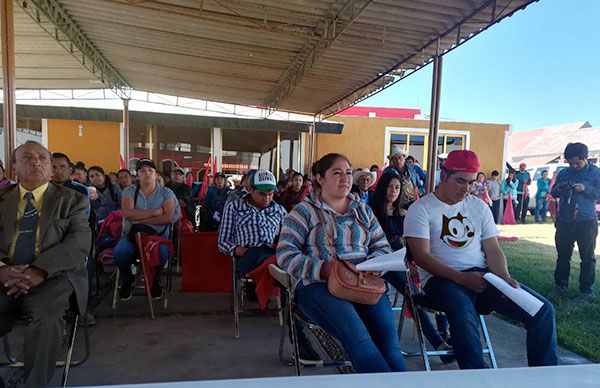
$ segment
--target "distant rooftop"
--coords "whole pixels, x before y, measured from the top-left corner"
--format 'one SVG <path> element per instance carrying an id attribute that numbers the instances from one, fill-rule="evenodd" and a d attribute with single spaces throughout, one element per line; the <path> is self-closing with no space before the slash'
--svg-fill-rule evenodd
<path id="1" fill-rule="evenodd" d="M 591 153 L 600 151 L 600 127 L 594 128 L 589 121 L 582 121 L 578 122 L 556 125 L 528 130 L 512 134 L 509 138 L 508 145 L 508 159 L 515 162 L 528 158 L 539 156 L 548 156 L 550 160 L 562 155 L 567 144 L 571 142 L 580 142 L 587 145 Z"/>
<path id="2" fill-rule="evenodd" d="M 356 106 L 352 106 L 336 114 L 336 116 L 346 116 L 365 117 L 388 118 L 410 119 L 414 119 L 421 114 L 421 110 L 413 108 L 394 108 L 376 107 Z"/>

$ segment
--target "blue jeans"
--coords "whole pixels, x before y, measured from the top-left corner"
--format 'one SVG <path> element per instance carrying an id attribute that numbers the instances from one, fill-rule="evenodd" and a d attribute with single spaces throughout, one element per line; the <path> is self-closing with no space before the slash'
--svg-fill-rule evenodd
<path id="1" fill-rule="evenodd" d="M 275 249 L 271 247 L 267 246 L 263 246 L 259 247 L 252 247 L 247 250 L 237 261 L 237 270 L 241 275 L 245 275 L 250 272 L 259 267 L 271 256 L 275 255 Z"/>
<path id="2" fill-rule="evenodd" d="M 133 275 L 131 271 L 131 266 L 134 262 L 134 256 L 136 249 L 135 244 L 134 244 L 125 238 L 121 238 L 113 249 L 113 257 L 116 264 L 119 269 L 122 280 L 128 280 L 133 278 Z M 160 253 L 161 269 L 170 258 L 170 252 L 165 244 L 160 244 L 159 248 Z M 160 271 L 156 271 L 156 275 L 160 275 Z"/>
<path id="3" fill-rule="evenodd" d="M 557 346 L 555 314 L 552 304 L 538 294 L 523 285 L 521 287 L 544 303 L 539 312 L 533 317 L 500 293 L 497 289 L 490 285 L 481 293 L 474 292 L 452 281 L 438 277 L 432 277 L 425 286 L 425 291 L 446 314 L 450 324 L 451 338 L 457 361 L 461 369 L 478 369 L 485 368 L 479 330 L 479 311 L 495 311 L 507 317 L 524 323 L 527 331 L 526 341 L 528 362 L 529 366 L 542 366 L 557 365 Z"/>
<path id="4" fill-rule="evenodd" d="M 404 371 L 408 369 L 401 352 L 399 341 L 388 295 L 384 294 L 376 305 L 366 305 L 358 304 L 337 298 L 330 293 L 326 283 L 319 282 L 308 285 L 298 284 L 295 293 L 298 305 L 302 312 L 327 332 L 340 341 L 348 354 L 355 369 L 359 373 L 393 372 Z"/>
<path id="5" fill-rule="evenodd" d="M 435 350 L 444 342 L 444 340 L 437 331 L 448 331 L 448 325 L 445 316 L 441 315 L 436 315 L 436 321 L 438 328 L 438 330 L 434 327 L 428 313 L 420 309 L 417 309 L 420 322 L 422 327 L 423 333 Z M 406 286 L 406 271 L 391 271 L 381 276 L 403 295 L 405 294 Z M 410 314 L 415 314 L 412 310 Z"/>
<path id="6" fill-rule="evenodd" d="M 541 216 L 541 220 L 542 222 L 546 222 L 548 203 L 549 201 L 545 198 L 536 198 L 535 217 L 535 222 L 539 222 Z M 541 214 L 540 213 L 541 210 Z"/>
<path id="7" fill-rule="evenodd" d="M 490 207 L 494 218 L 494 221 L 497 225 L 499 222 L 499 209 L 500 201 L 499 199 L 497 200 L 492 201 L 492 206 Z"/>

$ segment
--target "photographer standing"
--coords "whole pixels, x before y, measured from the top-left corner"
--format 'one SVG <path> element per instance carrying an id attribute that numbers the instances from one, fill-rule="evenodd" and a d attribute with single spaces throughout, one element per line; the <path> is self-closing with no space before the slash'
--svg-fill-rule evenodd
<path id="1" fill-rule="evenodd" d="M 580 295 L 575 302 L 582 303 L 588 303 L 592 296 L 592 289 L 595 278 L 595 258 L 594 253 L 598 228 L 595 206 L 600 196 L 600 169 L 587 161 L 588 155 L 588 147 L 581 143 L 569 143 L 565 149 L 564 156 L 569 164 L 569 168 L 562 170 L 558 175 L 554 186 L 551 191 L 552 196 L 559 199 L 559 208 L 557 220 L 555 224 L 556 229 L 555 240 L 558 256 L 555 274 L 555 287 L 552 293 L 554 297 L 563 295 L 567 293 L 570 268 L 570 261 L 575 242 L 577 242 L 581 259 L 580 276 Z"/>

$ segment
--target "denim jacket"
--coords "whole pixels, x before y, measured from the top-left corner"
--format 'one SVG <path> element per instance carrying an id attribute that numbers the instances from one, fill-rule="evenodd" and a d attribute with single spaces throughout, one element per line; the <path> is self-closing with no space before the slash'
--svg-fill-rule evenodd
<path id="1" fill-rule="evenodd" d="M 551 195 L 556 198 L 560 198 L 558 217 L 558 222 L 568 223 L 587 220 L 596 220 L 597 218 L 595 207 L 597 202 L 600 198 L 600 169 L 595 165 L 588 163 L 582 170 L 578 171 L 572 168 L 567 168 L 559 172 L 554 185 L 551 191 Z M 585 188 L 582 192 L 577 192 L 572 189 L 569 184 L 578 184 L 584 184 Z M 568 187 L 562 188 L 566 183 Z"/>

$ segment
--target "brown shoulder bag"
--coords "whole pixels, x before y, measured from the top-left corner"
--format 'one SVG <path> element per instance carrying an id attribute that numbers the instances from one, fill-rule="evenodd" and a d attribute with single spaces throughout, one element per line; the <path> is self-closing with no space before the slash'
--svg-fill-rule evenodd
<path id="1" fill-rule="evenodd" d="M 328 289 L 332 294 L 338 298 L 352 302 L 367 305 L 373 305 L 377 304 L 386 289 L 384 281 L 380 277 L 367 272 L 357 270 L 353 264 L 338 258 L 328 232 L 327 227 L 321 212 L 320 214 L 321 222 L 324 229 L 325 242 L 331 257 L 333 257 L 331 272 L 328 279 Z M 333 235 L 333 241 L 335 241 L 336 229 L 335 224 L 332 225 Z"/>

